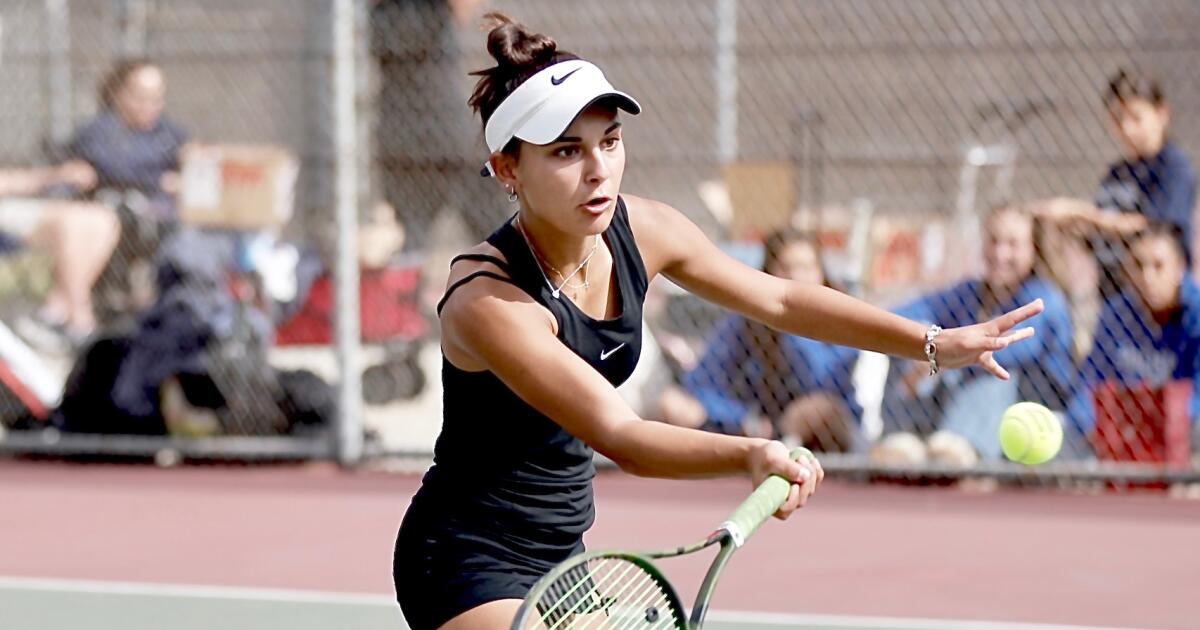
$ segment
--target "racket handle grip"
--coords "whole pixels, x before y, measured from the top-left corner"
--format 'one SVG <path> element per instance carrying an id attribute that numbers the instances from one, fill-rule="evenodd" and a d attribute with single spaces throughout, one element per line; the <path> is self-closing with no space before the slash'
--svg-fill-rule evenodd
<path id="1" fill-rule="evenodd" d="M 790 489 L 791 481 L 777 475 L 772 475 L 762 482 L 748 498 L 734 511 L 726 522 L 722 524 L 722 528 L 730 532 L 736 546 L 740 546 L 754 534 L 760 526 L 786 502 Z M 804 458 L 816 458 L 809 450 L 798 446 L 790 454 L 792 459 L 798 461 Z"/>

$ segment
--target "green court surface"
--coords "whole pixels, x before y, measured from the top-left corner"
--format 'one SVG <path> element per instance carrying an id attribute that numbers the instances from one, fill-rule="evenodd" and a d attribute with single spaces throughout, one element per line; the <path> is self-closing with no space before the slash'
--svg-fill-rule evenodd
<path id="1" fill-rule="evenodd" d="M 94 630 L 183 630 L 285 628 L 289 630 L 343 629 L 348 630 L 403 630 L 407 628 L 393 599 L 379 595 L 282 590 L 8 577 L 0 577 L 0 626 L 8 630 L 73 630 L 83 628 Z M 792 627 L 815 630 L 1084 630 L 1085 626 L 1001 623 L 976 621 L 907 619 L 712 611 L 706 630 L 770 630 Z"/>

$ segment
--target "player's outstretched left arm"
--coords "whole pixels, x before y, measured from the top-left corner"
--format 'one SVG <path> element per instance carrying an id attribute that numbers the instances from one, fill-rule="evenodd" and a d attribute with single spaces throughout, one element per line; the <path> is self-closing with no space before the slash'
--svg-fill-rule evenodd
<path id="1" fill-rule="evenodd" d="M 664 204 L 635 197 L 625 197 L 649 274 L 660 272 L 697 295 L 777 329 L 831 343 L 918 360 L 925 360 L 924 345 L 928 324 L 909 320 L 827 287 L 785 280 L 746 266 L 721 251 L 693 223 L 676 210 Z M 1044 310 L 1040 299 L 986 322 L 942 331 L 936 338 L 938 367 L 954 368 L 977 364 L 1003 380 L 1010 377 L 995 360 L 992 353 L 1034 335 L 1032 326 L 1013 331 L 1014 327 Z"/>

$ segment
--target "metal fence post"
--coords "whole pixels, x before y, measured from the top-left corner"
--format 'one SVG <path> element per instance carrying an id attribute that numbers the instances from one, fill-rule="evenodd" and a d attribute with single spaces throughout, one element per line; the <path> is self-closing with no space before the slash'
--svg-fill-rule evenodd
<path id="1" fill-rule="evenodd" d="M 354 465 L 361 459 L 363 450 L 359 307 L 359 280 L 357 260 L 357 233 L 359 196 L 358 183 L 357 104 L 355 6 L 354 0 L 333 0 L 333 66 L 334 70 L 333 99 L 335 149 L 336 267 L 337 300 L 336 333 L 337 354 L 340 373 L 337 433 L 337 459 L 344 466 Z"/>

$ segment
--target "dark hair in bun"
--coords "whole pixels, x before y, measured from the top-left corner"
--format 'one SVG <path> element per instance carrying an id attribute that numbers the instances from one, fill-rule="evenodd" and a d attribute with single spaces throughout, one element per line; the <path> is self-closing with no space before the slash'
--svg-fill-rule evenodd
<path id="1" fill-rule="evenodd" d="M 489 12 L 484 16 L 488 29 L 487 50 L 497 63 L 494 67 L 469 73 L 480 77 L 468 102 L 473 109 L 480 114 L 484 126 L 501 102 L 523 82 L 538 72 L 556 63 L 579 58 L 572 53 L 559 50 L 554 39 L 544 34 L 534 32 L 524 25 L 499 12 Z"/>

